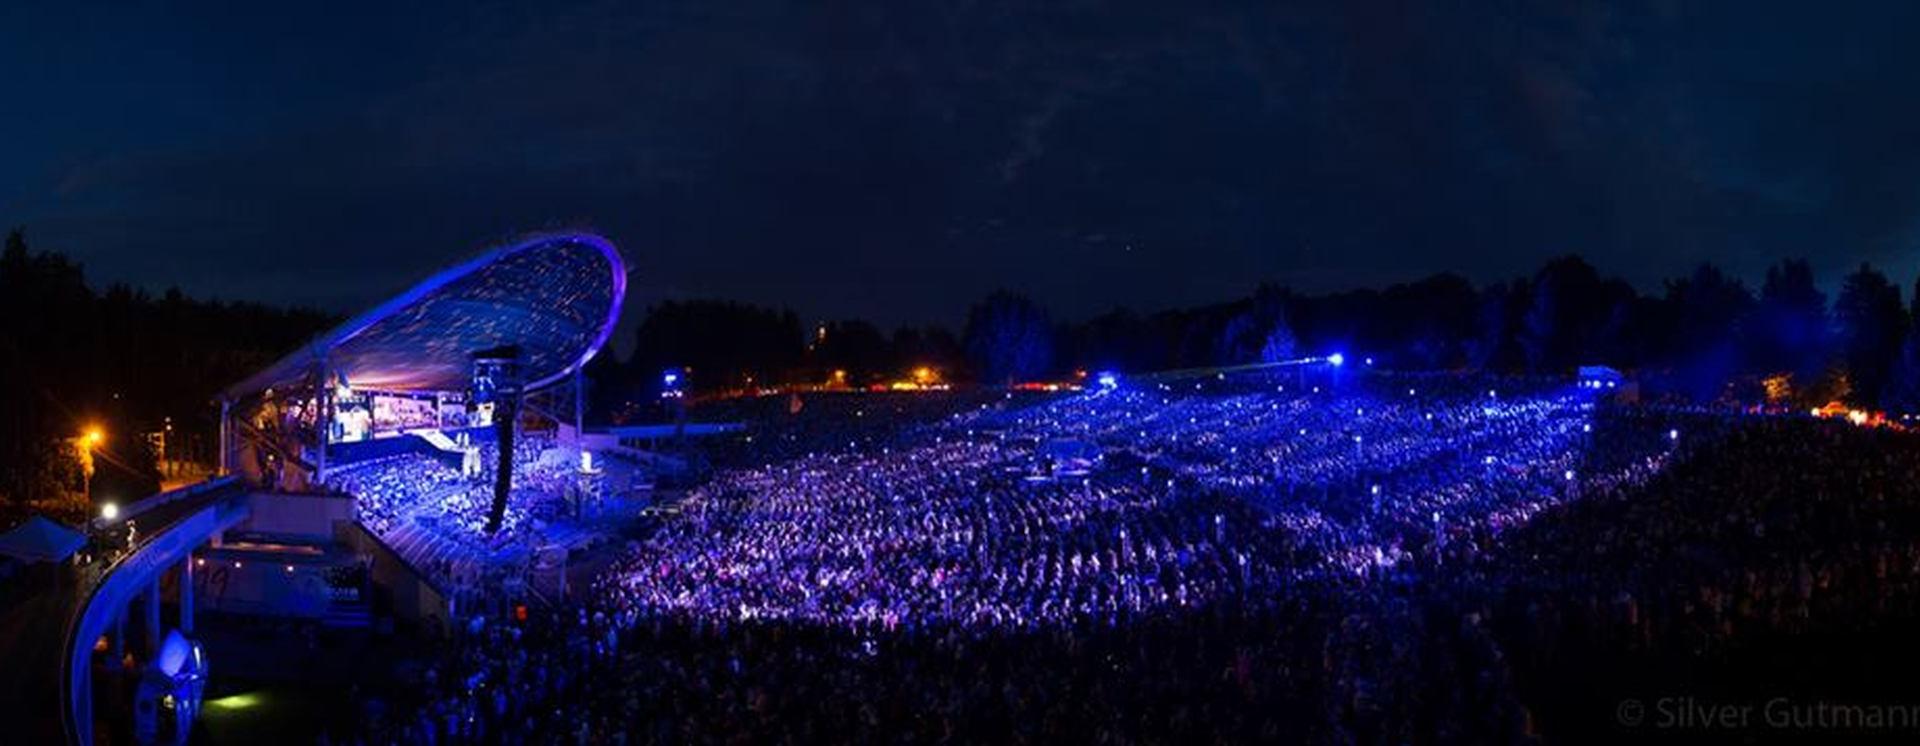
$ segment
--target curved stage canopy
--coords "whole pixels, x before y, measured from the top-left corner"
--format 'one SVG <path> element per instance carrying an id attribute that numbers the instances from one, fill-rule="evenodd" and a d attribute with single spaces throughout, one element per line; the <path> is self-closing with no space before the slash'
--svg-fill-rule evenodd
<path id="1" fill-rule="evenodd" d="M 608 341 L 625 296 L 626 268 L 616 248 L 607 239 L 589 232 L 540 233 L 510 242 L 436 274 L 394 298 L 325 333 L 260 372 L 223 392 L 230 402 L 276 387 L 310 381 L 323 361 L 351 387 L 391 391 L 457 391 L 470 387 L 474 352 L 516 345 L 526 390 L 537 390 L 562 379 L 582 367 Z"/>

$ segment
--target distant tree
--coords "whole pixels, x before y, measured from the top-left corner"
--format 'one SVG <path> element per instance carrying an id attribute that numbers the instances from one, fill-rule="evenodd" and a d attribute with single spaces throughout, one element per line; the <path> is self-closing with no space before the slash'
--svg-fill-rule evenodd
<path id="1" fill-rule="evenodd" d="M 969 312 L 963 338 L 966 351 L 982 381 L 997 384 L 1032 378 L 1045 374 L 1051 365 L 1053 331 L 1044 311 L 1029 298 L 1006 291 L 998 291 L 973 306 Z"/>
<path id="2" fill-rule="evenodd" d="M 9 233 L 4 251 L 0 253 L 0 491 L 15 501 L 47 499 L 79 486 L 61 482 L 60 477 L 75 471 L 64 464 L 77 458 L 69 441 L 85 424 L 76 414 L 76 396 L 91 399 L 94 317 L 93 294 L 85 285 L 81 268 L 60 255 L 30 252 L 24 232 L 18 228 Z"/>
<path id="3" fill-rule="evenodd" d="M 1596 269 L 1576 255 L 1551 260 L 1536 273 L 1530 286 L 1531 292 L 1520 329 L 1519 340 L 1529 370 L 1536 372 L 1564 372 L 1581 363 L 1593 362 L 1597 351 L 1614 345 L 1605 335 L 1611 328 L 1607 322 L 1617 316 L 1617 309 L 1632 302 L 1634 294 L 1630 286 L 1618 280 L 1603 280 Z"/>
<path id="4" fill-rule="evenodd" d="M 696 391 L 739 389 L 753 383 L 771 382 L 793 370 L 801 361 L 803 338 L 798 316 L 791 312 L 729 301 L 709 300 L 666 301 L 650 308 L 635 334 L 634 350 L 625 367 L 626 387 L 638 392 L 657 393 L 662 373 L 668 367 L 692 369 L 691 384 Z"/>
<path id="5" fill-rule="evenodd" d="M 1060 337 L 1058 346 L 1066 362 L 1076 367 L 1091 370 L 1151 370 L 1165 368 L 1164 359 L 1166 351 L 1155 325 L 1128 310 L 1115 309 L 1078 324 L 1067 325 Z"/>
<path id="6" fill-rule="evenodd" d="M 938 326 L 920 327 L 903 326 L 895 330 L 889 343 L 890 351 L 893 357 L 889 367 L 891 372 L 902 375 L 922 366 L 930 367 L 941 372 L 943 376 L 954 376 L 965 363 L 958 343 L 952 333 Z"/>
<path id="7" fill-rule="evenodd" d="M 1920 412 L 1920 280 L 1916 280 L 1913 293 L 1910 298 L 1904 337 L 1900 353 L 1894 365 L 1883 404 L 1888 410 L 1903 413 Z"/>
<path id="8" fill-rule="evenodd" d="M 1253 312 L 1249 310 L 1230 316 L 1218 333 L 1213 362 L 1222 365 L 1232 365 L 1259 361 L 1264 340 Z"/>
<path id="9" fill-rule="evenodd" d="M 1297 339 L 1283 316 L 1279 321 L 1268 330 L 1260 354 L 1260 361 L 1264 363 L 1275 363 L 1295 359 L 1297 355 Z"/>
<path id="10" fill-rule="evenodd" d="M 1872 407 L 1879 407 L 1905 331 L 1906 320 L 1898 288 L 1870 264 L 1864 264 L 1846 278 L 1835 304 L 1835 318 L 1840 338 L 1841 348 L 1854 403 Z"/>
<path id="11" fill-rule="evenodd" d="M 1469 363 L 1475 367 L 1487 371 L 1507 372 L 1519 368 L 1524 361 L 1518 341 L 1519 318 L 1530 294 L 1526 282 L 1522 280 L 1512 285 L 1497 283 L 1483 290 L 1475 313 L 1473 337 L 1469 345 Z"/>
<path id="12" fill-rule="evenodd" d="M 1746 360 L 1760 373 L 1790 373 L 1810 384 L 1827 370 L 1828 321 L 1826 296 L 1817 288 L 1809 263 L 1804 260 L 1785 260 L 1767 268 L 1757 307 L 1743 330 L 1748 349 Z"/>
<path id="13" fill-rule="evenodd" d="M 1554 367 L 1572 334 L 1563 318 L 1565 314 L 1562 309 L 1570 303 L 1556 278 L 1547 277 L 1544 271 L 1531 286 L 1532 291 L 1518 337 L 1519 344 L 1524 354 L 1528 371 L 1539 372 Z"/>
<path id="14" fill-rule="evenodd" d="M 1288 308 L 1291 301 L 1291 293 L 1284 288 L 1270 284 L 1264 284 L 1257 289 L 1253 300 L 1252 317 L 1261 337 L 1256 358 L 1259 362 L 1272 363 L 1295 359 L 1298 342 L 1290 320 Z"/>
<path id="15" fill-rule="evenodd" d="M 869 382 L 885 375 L 895 366 L 896 355 L 886 336 L 873 324 L 859 319 L 826 323 L 824 335 L 819 338 L 811 354 L 812 363 L 817 367 L 833 370 L 846 370 L 851 380 L 858 382 Z"/>
<path id="16" fill-rule="evenodd" d="M 1679 387 L 1696 401 L 1717 399 L 1740 368 L 1739 326 L 1754 306 L 1753 296 L 1744 285 L 1729 277 L 1712 264 L 1702 264 L 1685 279 L 1668 282 L 1666 303 L 1671 309 L 1668 347 Z"/>
<path id="17" fill-rule="evenodd" d="M 1380 307 L 1373 317 L 1372 345 L 1397 366 L 1418 369 L 1452 368 L 1465 364 L 1474 335 L 1475 319 L 1480 299 L 1471 283 L 1459 275 L 1440 274 L 1411 283 L 1392 285 L 1381 293 L 1377 303 Z"/>
<path id="18" fill-rule="evenodd" d="M 625 424 L 636 419 L 646 394 L 645 390 L 638 386 L 639 376 L 613 354 L 613 350 L 609 347 L 593 357 L 583 368 L 587 394 L 586 415 L 590 423 L 606 423 Z"/>

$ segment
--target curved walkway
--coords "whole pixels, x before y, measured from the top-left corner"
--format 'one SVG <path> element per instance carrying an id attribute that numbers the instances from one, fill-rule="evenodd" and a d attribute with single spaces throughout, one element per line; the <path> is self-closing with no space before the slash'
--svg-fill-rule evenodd
<path id="1" fill-rule="evenodd" d="M 136 520 L 140 535 L 137 545 L 109 562 L 78 566 L 68 563 L 29 567 L 16 596 L 21 601 L 0 612 L 0 707 L 10 732 L 24 743 L 91 743 L 91 645 L 114 621 L 113 602 L 130 603 L 134 592 L 152 585 L 162 571 L 190 555 L 192 549 L 247 515 L 246 488 L 237 478 L 226 477 L 152 496 L 127 507 L 124 520 Z"/>

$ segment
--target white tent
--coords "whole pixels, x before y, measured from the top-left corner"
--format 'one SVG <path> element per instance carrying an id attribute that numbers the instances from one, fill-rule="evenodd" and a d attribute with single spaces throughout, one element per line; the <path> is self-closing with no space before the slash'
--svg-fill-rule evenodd
<path id="1" fill-rule="evenodd" d="M 33 516 L 18 526 L 0 535 L 0 555 L 24 562 L 48 561 L 53 562 L 63 561 L 69 557 L 85 543 L 85 538 L 81 533 L 41 516 Z"/>

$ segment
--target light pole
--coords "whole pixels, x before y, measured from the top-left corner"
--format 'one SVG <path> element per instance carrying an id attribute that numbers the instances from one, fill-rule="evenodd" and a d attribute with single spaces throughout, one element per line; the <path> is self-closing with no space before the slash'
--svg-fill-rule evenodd
<path id="1" fill-rule="evenodd" d="M 97 425 L 89 428 L 77 439 L 81 456 L 83 479 L 83 496 L 90 500 L 91 496 L 90 485 L 94 471 L 93 454 L 94 449 L 104 442 L 104 433 Z"/>

